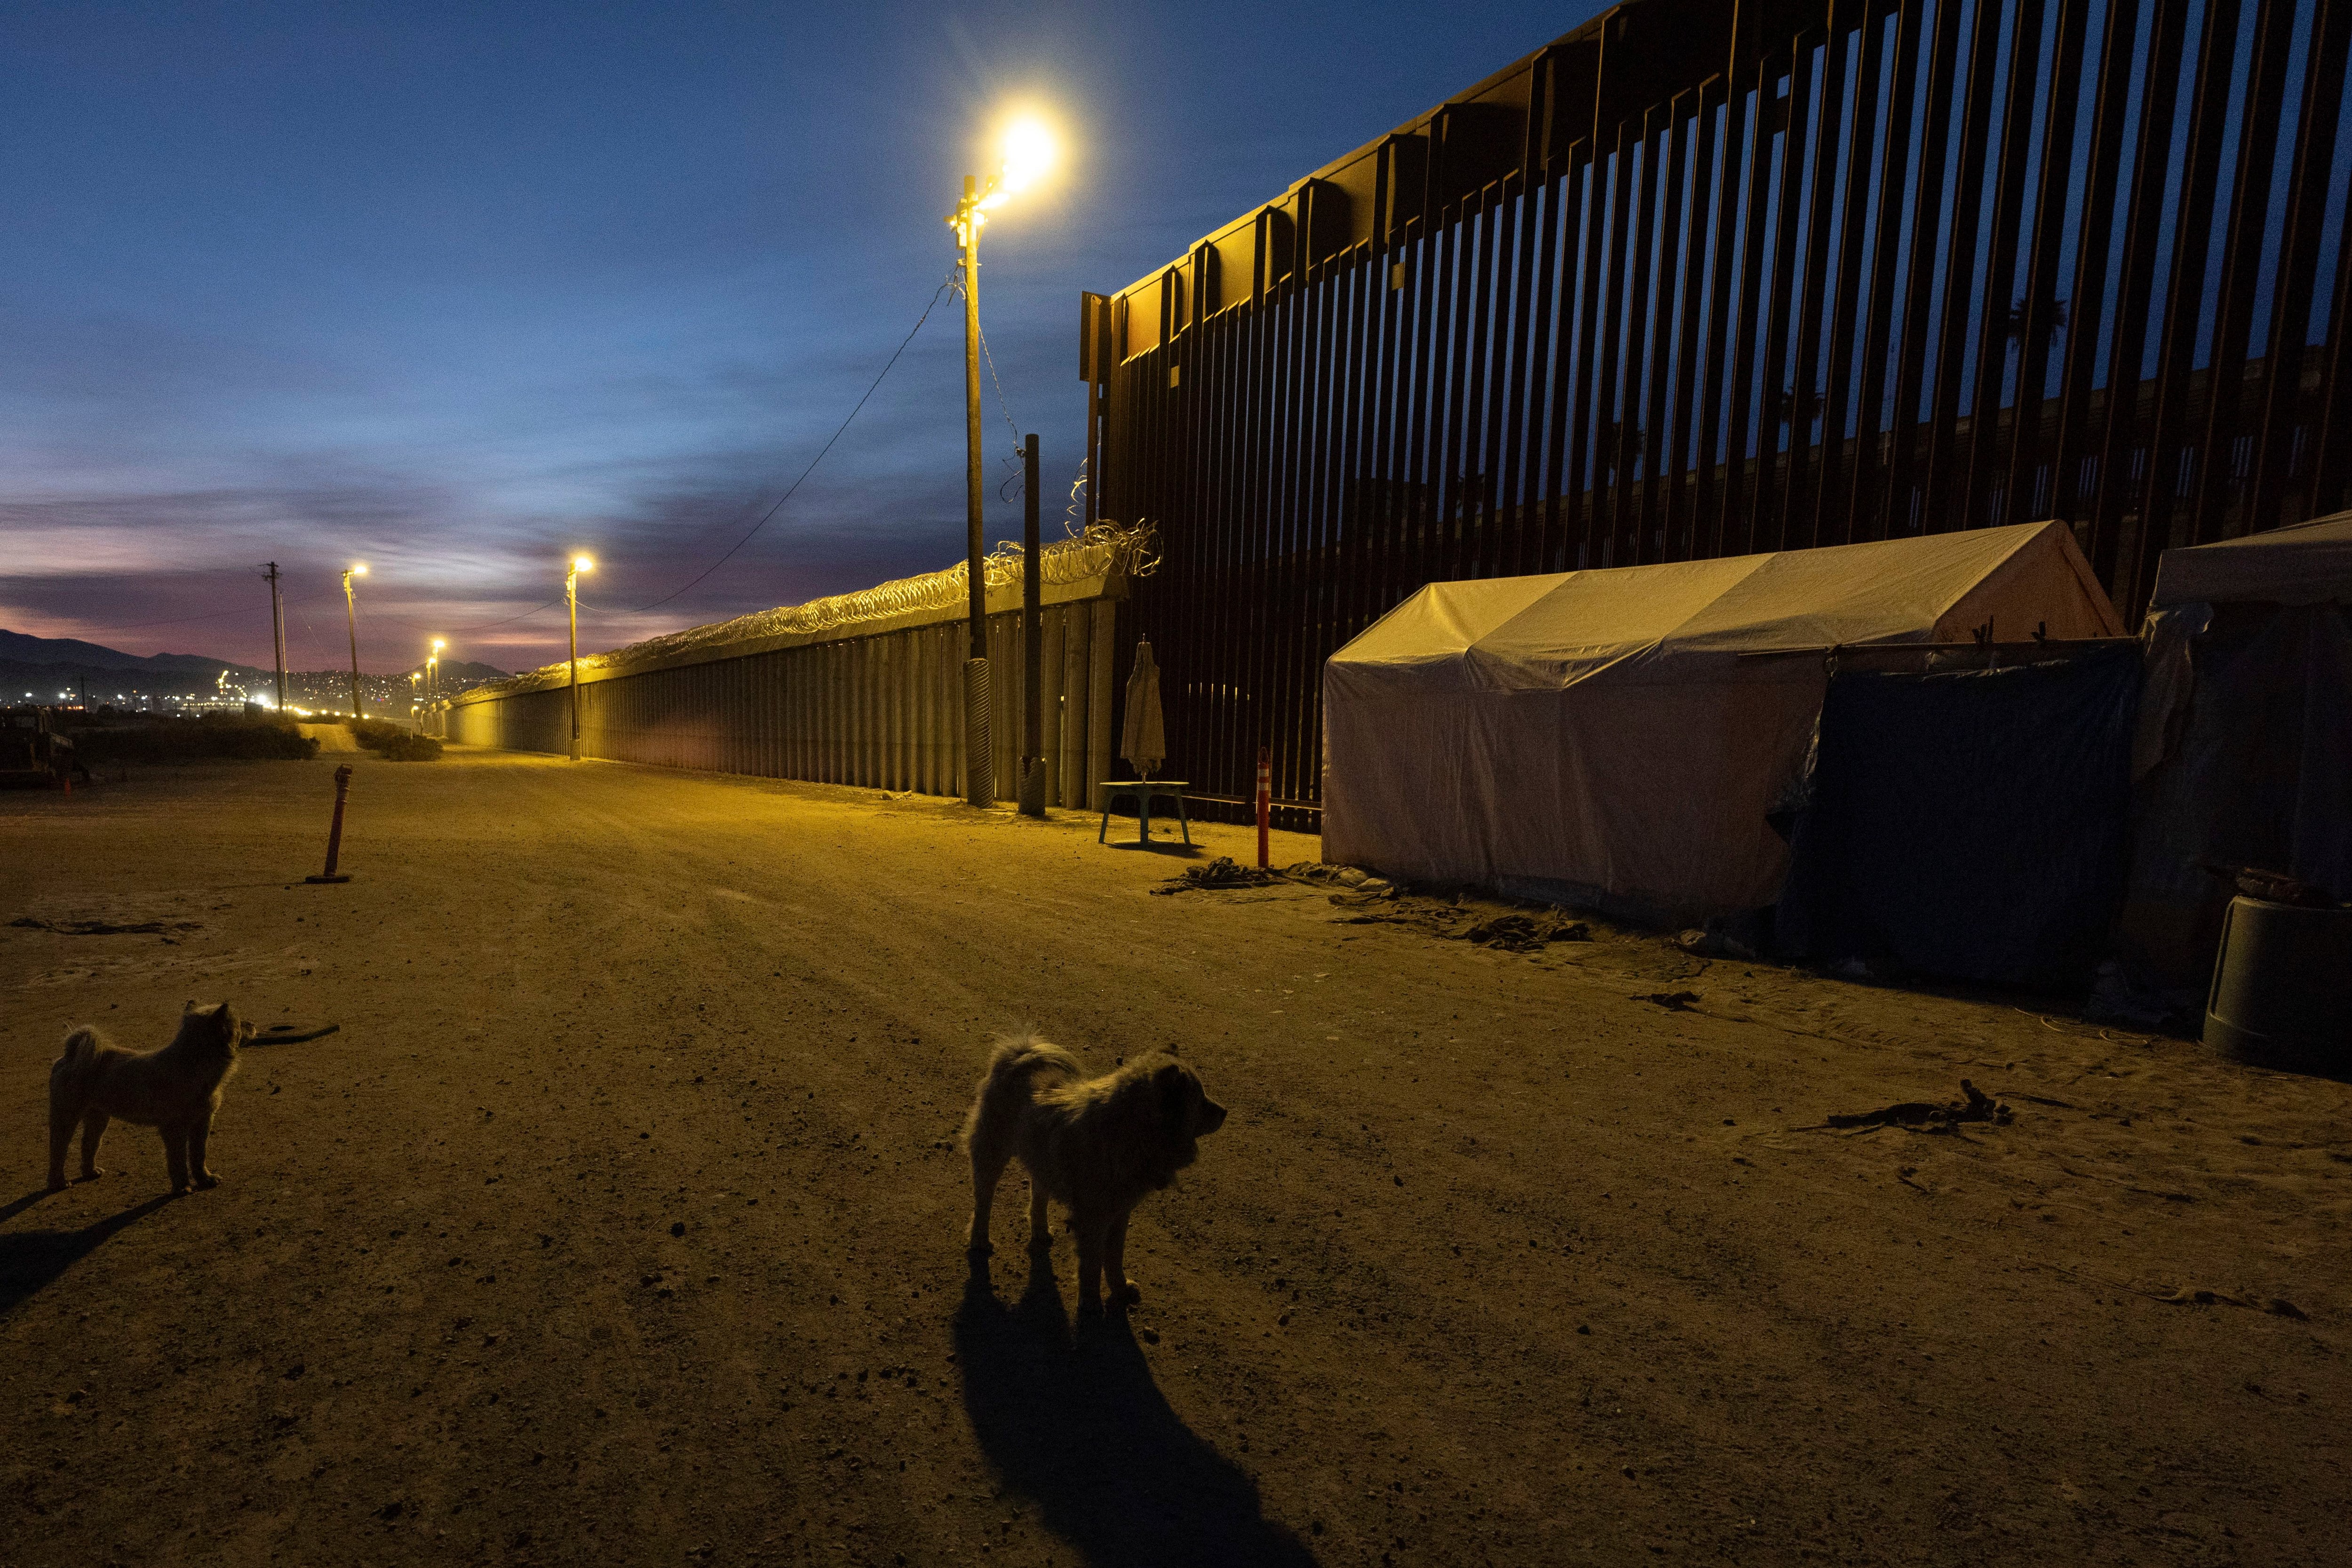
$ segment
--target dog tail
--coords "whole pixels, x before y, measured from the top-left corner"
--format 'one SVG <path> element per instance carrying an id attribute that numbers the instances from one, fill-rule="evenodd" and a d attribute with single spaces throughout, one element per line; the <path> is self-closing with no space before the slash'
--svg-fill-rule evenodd
<path id="1" fill-rule="evenodd" d="M 1034 1100 L 1039 1089 L 1078 1079 L 1084 1074 L 1072 1054 L 1028 1031 L 999 1037 L 961 1132 L 961 1146 L 969 1153 L 977 1141 L 994 1130 L 1017 1126 L 1021 1111 Z"/>
<path id="2" fill-rule="evenodd" d="M 60 1056 L 52 1065 L 52 1082 L 68 1082 L 83 1078 L 97 1065 L 99 1054 L 108 1045 L 105 1037 L 93 1027 L 86 1026 L 72 1030 L 67 1037 Z"/>

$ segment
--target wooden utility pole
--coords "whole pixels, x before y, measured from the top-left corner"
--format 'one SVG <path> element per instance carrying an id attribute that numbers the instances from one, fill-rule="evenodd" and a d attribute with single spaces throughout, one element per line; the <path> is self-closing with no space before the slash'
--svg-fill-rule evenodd
<path id="1" fill-rule="evenodd" d="M 969 650 L 964 670 L 965 794 L 969 805 L 986 807 L 995 800 L 991 685 L 986 618 L 982 456 L 979 321 L 977 300 L 978 238 L 984 217 L 976 177 L 965 176 L 962 199 L 953 218 L 959 237 L 965 310 L 965 359 L 969 605 Z"/>
<path id="2" fill-rule="evenodd" d="M 286 673 L 285 637 L 283 623 L 281 578 L 278 563 L 273 561 L 268 563 L 267 577 L 270 584 L 272 598 L 273 635 L 276 678 L 276 708 L 281 714 L 286 707 Z"/>

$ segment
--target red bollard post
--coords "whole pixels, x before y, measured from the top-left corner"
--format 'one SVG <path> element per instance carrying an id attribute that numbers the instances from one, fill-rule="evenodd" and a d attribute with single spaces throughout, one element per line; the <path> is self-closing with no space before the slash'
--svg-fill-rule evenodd
<path id="1" fill-rule="evenodd" d="M 337 870 L 345 805 L 349 784 L 353 770 L 349 763 L 338 767 L 334 775 L 336 793 L 324 873 L 307 877 L 305 880 L 310 883 L 347 883 L 351 877 Z"/>
<path id="2" fill-rule="evenodd" d="M 1263 746 L 1259 750 L 1255 797 L 1257 837 L 1257 865 L 1260 869 L 1269 868 L 1269 827 L 1271 797 L 1269 751 Z"/>

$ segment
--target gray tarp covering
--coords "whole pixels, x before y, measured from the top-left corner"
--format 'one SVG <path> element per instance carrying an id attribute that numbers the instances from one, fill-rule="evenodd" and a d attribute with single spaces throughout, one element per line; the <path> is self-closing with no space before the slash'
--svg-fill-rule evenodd
<path id="1" fill-rule="evenodd" d="M 2122 952 L 2146 977 L 2183 992 L 2201 990 L 2209 976 L 2230 888 L 2199 862 L 2279 870 L 2352 899 L 2352 513 L 2221 543 L 2172 551 L 2162 558 L 2148 627 L 2150 681 L 2141 717 L 2132 878 L 2118 936 Z"/>
<path id="2" fill-rule="evenodd" d="M 1324 858 L 1417 880 L 1487 886 L 1652 920 L 1685 921 L 1771 903 L 1788 869 L 1788 848 L 1765 818 L 1803 766 L 1826 683 L 1819 653 L 1757 658 L 1741 655 L 1852 645 L 1963 641 L 1989 621 L 1996 637 L 2073 639 L 2119 635 L 2115 613 L 2063 525 L 2042 523 L 1812 550 L 1538 576 L 1436 584 L 1420 590 L 1331 658 L 1325 667 Z"/>

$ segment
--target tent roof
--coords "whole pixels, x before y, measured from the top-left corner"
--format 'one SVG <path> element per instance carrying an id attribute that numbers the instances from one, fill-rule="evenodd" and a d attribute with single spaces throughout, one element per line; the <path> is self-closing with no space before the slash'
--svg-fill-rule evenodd
<path id="1" fill-rule="evenodd" d="M 2296 525 L 2272 530 L 2235 540 L 2167 551 L 2161 558 L 2152 604 L 2158 606 L 2200 601 L 2307 604 L 2352 600 L 2352 512 L 2342 512 Z"/>
<path id="2" fill-rule="evenodd" d="M 1696 659 L 1719 669 L 1726 653 L 1845 645 L 1958 640 L 1991 615 L 2007 632 L 2011 615 L 2032 616 L 2011 633 L 2021 637 L 2043 621 L 2053 638 L 2122 635 L 2119 621 L 2063 523 L 2044 522 L 1849 545 L 1547 575 L 1432 584 L 1419 591 L 1332 657 L 1335 666 L 1454 666 L 1468 685 L 1563 687 L 1610 671 L 1615 679 L 1654 679 Z"/>

